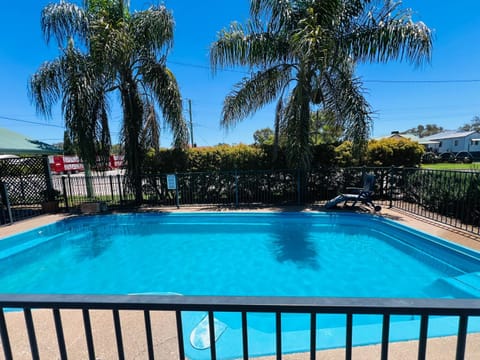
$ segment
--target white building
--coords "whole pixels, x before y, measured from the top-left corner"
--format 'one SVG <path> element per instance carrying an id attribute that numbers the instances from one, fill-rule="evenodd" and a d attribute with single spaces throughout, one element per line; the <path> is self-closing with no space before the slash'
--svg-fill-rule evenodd
<path id="1" fill-rule="evenodd" d="M 472 153 L 473 156 L 480 155 L 480 133 L 475 131 L 465 131 L 461 132 L 453 131 L 447 131 L 419 139 L 419 143 L 425 145 L 428 150 L 441 154 L 450 152 L 455 154 L 463 151 Z"/>

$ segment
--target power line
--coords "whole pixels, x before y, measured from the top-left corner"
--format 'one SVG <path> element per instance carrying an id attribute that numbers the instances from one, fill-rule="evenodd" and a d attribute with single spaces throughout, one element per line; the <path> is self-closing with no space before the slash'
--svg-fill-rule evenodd
<path id="1" fill-rule="evenodd" d="M 194 68 L 205 69 L 211 71 L 212 69 L 211 67 L 204 65 L 188 63 L 173 61 L 167 60 L 168 63 L 176 65 Z M 221 71 L 225 71 L 229 72 L 245 74 L 250 74 L 249 72 L 245 71 L 238 70 L 226 68 L 224 70 L 222 67 Z"/>
<path id="2" fill-rule="evenodd" d="M 413 83 L 471 83 L 479 83 L 480 79 L 452 79 L 430 80 L 393 80 L 371 79 L 367 79 L 362 82 L 369 83 L 406 83 L 404 84 Z M 170 63 L 183 66 L 197 68 L 207 69 L 211 69 L 210 67 L 203 65 L 188 63 L 169 61 Z M 222 71 L 226 71 L 239 73 L 246 74 L 250 74 L 250 72 L 231 69 L 222 69 Z"/>
<path id="3" fill-rule="evenodd" d="M 396 83 L 400 84 L 403 83 L 407 84 L 412 83 L 424 83 L 428 84 L 428 83 L 432 84 L 439 83 L 479 83 L 480 79 L 462 79 L 440 80 L 381 80 L 373 79 L 371 80 L 363 80 L 363 82 L 368 83 Z"/>
<path id="4" fill-rule="evenodd" d="M 424 83 L 428 84 L 441 83 L 480 83 L 480 79 L 451 79 L 429 80 L 393 80 L 371 79 L 367 79 L 362 82 L 369 83 L 400 83 L 398 84 L 405 83 L 405 84 L 412 83 Z M 203 65 L 183 62 L 172 61 L 168 60 L 169 63 L 182 66 L 196 68 L 211 70 L 211 67 Z M 221 71 L 225 71 L 245 74 L 249 74 L 251 72 L 232 69 L 221 69 Z"/>
<path id="5" fill-rule="evenodd" d="M 20 122 L 38 125 L 45 126 L 55 127 L 64 129 L 64 126 L 52 124 L 44 123 L 37 122 L 31 121 L 15 118 L 3 116 L 0 116 L 0 120 L 1 119 L 12 121 Z"/>

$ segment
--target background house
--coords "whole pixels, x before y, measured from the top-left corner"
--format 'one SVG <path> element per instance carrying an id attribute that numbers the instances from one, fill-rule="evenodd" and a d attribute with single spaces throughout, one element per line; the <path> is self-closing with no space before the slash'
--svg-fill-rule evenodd
<path id="1" fill-rule="evenodd" d="M 399 131 L 393 131 L 389 134 L 391 135 L 383 136 L 375 138 L 375 140 L 388 139 L 386 138 L 401 139 L 407 139 L 413 141 L 419 142 L 420 138 L 418 136 L 411 134 L 400 133 Z"/>
<path id="2" fill-rule="evenodd" d="M 475 159 L 480 159 L 480 133 L 476 131 L 466 131 L 462 132 L 454 131 L 447 131 L 419 139 L 419 143 L 425 145 L 428 151 L 432 151 L 439 154 L 446 153 L 453 153 L 455 154 L 463 151 L 470 152 Z"/>

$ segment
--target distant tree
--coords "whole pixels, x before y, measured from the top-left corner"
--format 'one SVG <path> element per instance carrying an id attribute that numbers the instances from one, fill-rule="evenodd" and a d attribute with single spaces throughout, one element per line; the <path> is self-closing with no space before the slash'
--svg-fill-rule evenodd
<path id="1" fill-rule="evenodd" d="M 317 110 L 311 112 L 310 116 L 311 122 L 310 127 L 311 131 L 310 138 L 310 143 L 313 145 L 338 143 L 343 136 L 344 130 L 342 126 L 338 124 L 333 113 L 325 110 Z M 275 132 L 269 128 L 265 128 L 256 131 L 253 135 L 255 145 L 273 145 L 275 142 Z M 285 146 L 287 139 L 287 129 L 281 127 L 278 142 L 276 145 Z"/>
<path id="2" fill-rule="evenodd" d="M 74 143 L 71 138 L 68 131 L 65 131 L 64 133 L 63 150 L 63 154 L 66 155 L 76 155 L 76 149 Z"/>
<path id="3" fill-rule="evenodd" d="M 409 129 L 401 133 L 404 134 L 412 134 L 417 136 L 421 138 L 424 137 L 430 136 L 444 131 L 444 128 L 435 124 L 426 124 L 425 126 L 423 125 L 418 125 L 417 127 Z"/>
<path id="4" fill-rule="evenodd" d="M 262 145 L 266 144 L 268 145 L 272 145 L 274 141 L 274 131 L 271 129 L 267 127 L 267 128 L 256 130 L 253 135 L 254 141 L 254 145 Z"/>
<path id="5" fill-rule="evenodd" d="M 329 144 L 338 143 L 343 136 L 344 132 L 344 127 L 335 120 L 335 116 L 332 112 L 324 110 L 318 110 L 311 113 L 311 140 L 312 144 L 316 145 L 321 144 Z"/>
<path id="6" fill-rule="evenodd" d="M 434 124 L 427 124 L 426 126 L 423 134 L 422 137 L 424 137 L 436 134 L 444 131 L 444 128 L 436 125 Z"/>
<path id="7" fill-rule="evenodd" d="M 480 116 L 474 116 L 470 123 L 465 124 L 460 127 L 459 130 L 462 131 L 479 131 L 480 133 Z"/>
<path id="8" fill-rule="evenodd" d="M 120 144 L 115 144 L 111 146 L 111 154 L 116 155 L 122 155 L 124 154 L 124 150 L 122 145 Z"/>

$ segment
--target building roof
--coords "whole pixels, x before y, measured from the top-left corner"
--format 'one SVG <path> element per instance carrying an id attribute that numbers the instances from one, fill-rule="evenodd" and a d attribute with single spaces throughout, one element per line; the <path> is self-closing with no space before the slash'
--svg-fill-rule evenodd
<path id="1" fill-rule="evenodd" d="M 4 128 L 0 128 L 0 154 L 11 154 L 15 155 L 24 154 L 56 154 L 61 153 L 61 150 L 53 146 L 40 141 L 28 139 L 23 135 Z"/>
<path id="2" fill-rule="evenodd" d="M 429 136 L 422 138 L 422 141 L 428 141 L 443 140 L 448 139 L 461 138 L 469 136 L 478 132 L 474 131 L 446 131 L 440 133 Z M 480 138 L 480 133 L 479 136 Z"/>
<path id="3" fill-rule="evenodd" d="M 401 134 L 402 137 L 408 139 L 412 141 L 419 142 L 420 138 L 418 136 L 411 134 L 405 133 L 407 134 Z"/>
<path id="4" fill-rule="evenodd" d="M 419 141 L 419 138 L 416 136 L 412 134 L 408 134 L 400 133 L 397 131 L 392 131 L 390 135 L 383 136 L 375 138 L 375 140 L 387 139 L 390 138 L 402 139 L 407 139 L 413 141 Z"/>

